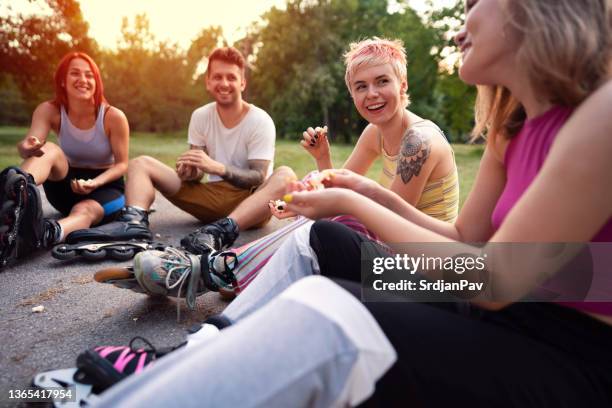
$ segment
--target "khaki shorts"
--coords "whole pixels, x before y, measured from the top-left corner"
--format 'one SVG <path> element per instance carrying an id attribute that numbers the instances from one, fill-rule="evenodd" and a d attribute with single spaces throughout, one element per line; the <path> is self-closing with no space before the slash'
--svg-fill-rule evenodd
<path id="1" fill-rule="evenodd" d="M 166 197 L 171 203 L 197 218 L 204 223 L 210 223 L 227 216 L 243 201 L 253 193 L 257 189 L 243 189 L 233 186 L 230 182 L 223 181 L 204 183 L 197 181 L 187 181 L 182 183 L 178 192 L 174 195 L 170 197 Z M 271 216 L 251 228 L 257 228 L 266 224 Z"/>

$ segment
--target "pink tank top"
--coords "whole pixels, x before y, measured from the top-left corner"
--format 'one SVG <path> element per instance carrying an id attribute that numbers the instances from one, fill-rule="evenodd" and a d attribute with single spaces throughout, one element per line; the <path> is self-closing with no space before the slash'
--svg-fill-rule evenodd
<path id="1" fill-rule="evenodd" d="M 557 106 L 538 117 L 526 121 L 520 132 L 509 143 L 505 153 L 505 162 L 507 181 L 504 190 L 497 203 L 492 216 L 492 225 L 497 230 L 509 212 L 530 185 L 543 165 L 552 144 L 557 134 L 572 113 L 573 108 L 561 107 Z M 584 311 L 612 316 L 612 302 L 564 302 L 563 305 Z M 590 242 L 612 242 L 612 217 L 595 235 Z"/>

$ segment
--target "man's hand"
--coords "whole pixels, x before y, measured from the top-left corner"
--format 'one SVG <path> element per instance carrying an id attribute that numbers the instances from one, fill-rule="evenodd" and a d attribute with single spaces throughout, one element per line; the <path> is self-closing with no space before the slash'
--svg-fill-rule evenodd
<path id="1" fill-rule="evenodd" d="M 35 157 L 39 157 L 43 155 L 42 147 L 44 146 L 45 142 L 41 142 L 36 136 L 28 136 L 20 142 L 17 146 L 20 157 L 24 159 L 35 156 Z"/>
<path id="2" fill-rule="evenodd" d="M 223 176 L 225 172 L 225 165 L 214 160 L 205 152 L 203 150 L 191 149 L 181 155 L 177 161 L 177 171 L 181 166 L 194 167 L 204 173 L 212 174 L 216 175 Z"/>
<path id="3" fill-rule="evenodd" d="M 182 181 L 196 181 L 200 180 L 203 176 L 204 172 L 196 167 L 184 164 L 177 163 L 176 168 L 177 174 Z"/>

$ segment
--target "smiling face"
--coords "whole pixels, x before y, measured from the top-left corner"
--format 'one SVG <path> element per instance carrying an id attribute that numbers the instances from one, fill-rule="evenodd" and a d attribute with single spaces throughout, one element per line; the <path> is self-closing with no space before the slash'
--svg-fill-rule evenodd
<path id="1" fill-rule="evenodd" d="M 402 96 L 405 93 L 407 85 L 405 81 L 400 81 L 390 64 L 384 64 L 361 68 L 355 72 L 351 79 L 350 88 L 354 103 L 358 111 L 362 117 L 372 124 L 379 125 L 388 121 L 392 118 L 399 112 L 403 111 Z"/>
<path id="2" fill-rule="evenodd" d="M 81 100 L 93 100 L 96 89 L 96 82 L 94 74 L 88 62 L 81 58 L 74 58 L 69 63 L 65 81 L 63 85 L 65 89 L 68 100 L 72 99 Z"/>
<path id="3" fill-rule="evenodd" d="M 462 53 L 462 62 L 459 72 L 460 79 L 469 84 L 492 85 L 503 85 L 505 78 L 517 68 L 516 55 L 520 43 L 517 33 L 509 26 L 507 14 L 503 0 L 466 0 L 466 20 L 463 28 L 454 38 Z"/>
<path id="4" fill-rule="evenodd" d="M 231 106 L 241 102 L 241 92 L 246 88 L 246 82 L 242 71 L 238 65 L 219 60 L 213 60 L 209 67 L 209 71 L 206 77 L 206 89 L 219 106 Z"/>

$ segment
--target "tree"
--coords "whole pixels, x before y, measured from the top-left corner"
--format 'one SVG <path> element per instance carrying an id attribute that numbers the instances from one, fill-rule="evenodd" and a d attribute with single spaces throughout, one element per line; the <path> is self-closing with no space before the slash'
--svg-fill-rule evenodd
<path id="1" fill-rule="evenodd" d="M 349 43 L 368 37 L 376 36 L 402 39 L 406 46 L 410 62 L 408 68 L 409 72 L 410 92 L 415 102 L 412 109 L 421 110 L 433 102 L 433 91 L 437 77 L 437 61 L 431 53 L 431 48 L 440 43 L 437 32 L 425 26 L 413 10 L 403 6 L 398 13 L 389 13 L 386 0 L 319 0 L 315 1 L 289 0 L 285 11 L 273 8 L 263 16 L 266 24 L 261 26 L 257 34 L 258 44 L 254 65 L 252 91 L 256 102 L 270 112 L 276 123 L 280 134 L 299 134 L 307 126 L 325 124 L 329 125 L 331 137 L 340 137 L 346 141 L 353 139 L 365 124 L 354 109 L 350 96 L 344 84 L 344 68 L 342 56 Z"/>
<path id="2" fill-rule="evenodd" d="M 438 79 L 434 91 L 434 100 L 429 109 L 428 115 L 446 131 L 449 138 L 455 142 L 467 141 L 474 121 L 473 109 L 476 93 L 476 88 L 463 82 L 458 76 L 459 62 L 459 52 L 453 40 L 453 34 L 463 25 L 464 15 L 464 6 L 462 1 L 457 1 L 454 6 L 430 12 L 427 17 L 428 24 L 434 30 L 438 32 L 438 37 L 444 41 L 437 49 L 438 71 L 439 69 Z"/>
<path id="3" fill-rule="evenodd" d="M 143 14 L 135 17 L 131 26 L 126 18 L 122 27 L 123 38 L 119 40 L 117 51 L 105 51 L 102 56 L 102 68 L 108 100 L 126 113 L 132 129 L 151 131 L 166 131 L 186 128 L 192 111 L 206 100 L 204 85 L 196 75 L 196 69 L 203 56 L 208 54 L 217 44 L 222 33 L 219 28 L 204 29 L 194 40 L 189 50 L 185 52 L 176 45 L 165 42 L 158 42 L 150 31 L 148 17 Z"/>
<path id="4" fill-rule="evenodd" d="M 72 50 L 77 50 L 86 52 L 95 58 L 97 53 L 96 43 L 88 37 L 88 26 L 82 15 L 79 4 L 76 0 L 45 0 L 41 5 L 45 4 L 50 11 L 49 15 L 38 14 L 27 16 L 20 13 L 10 13 L 6 16 L 0 16 L 0 74 L 9 75 L 16 84 L 29 111 L 33 110 L 35 106 L 43 100 L 51 97 L 53 92 L 53 74 L 59 61 L 63 55 Z"/>

